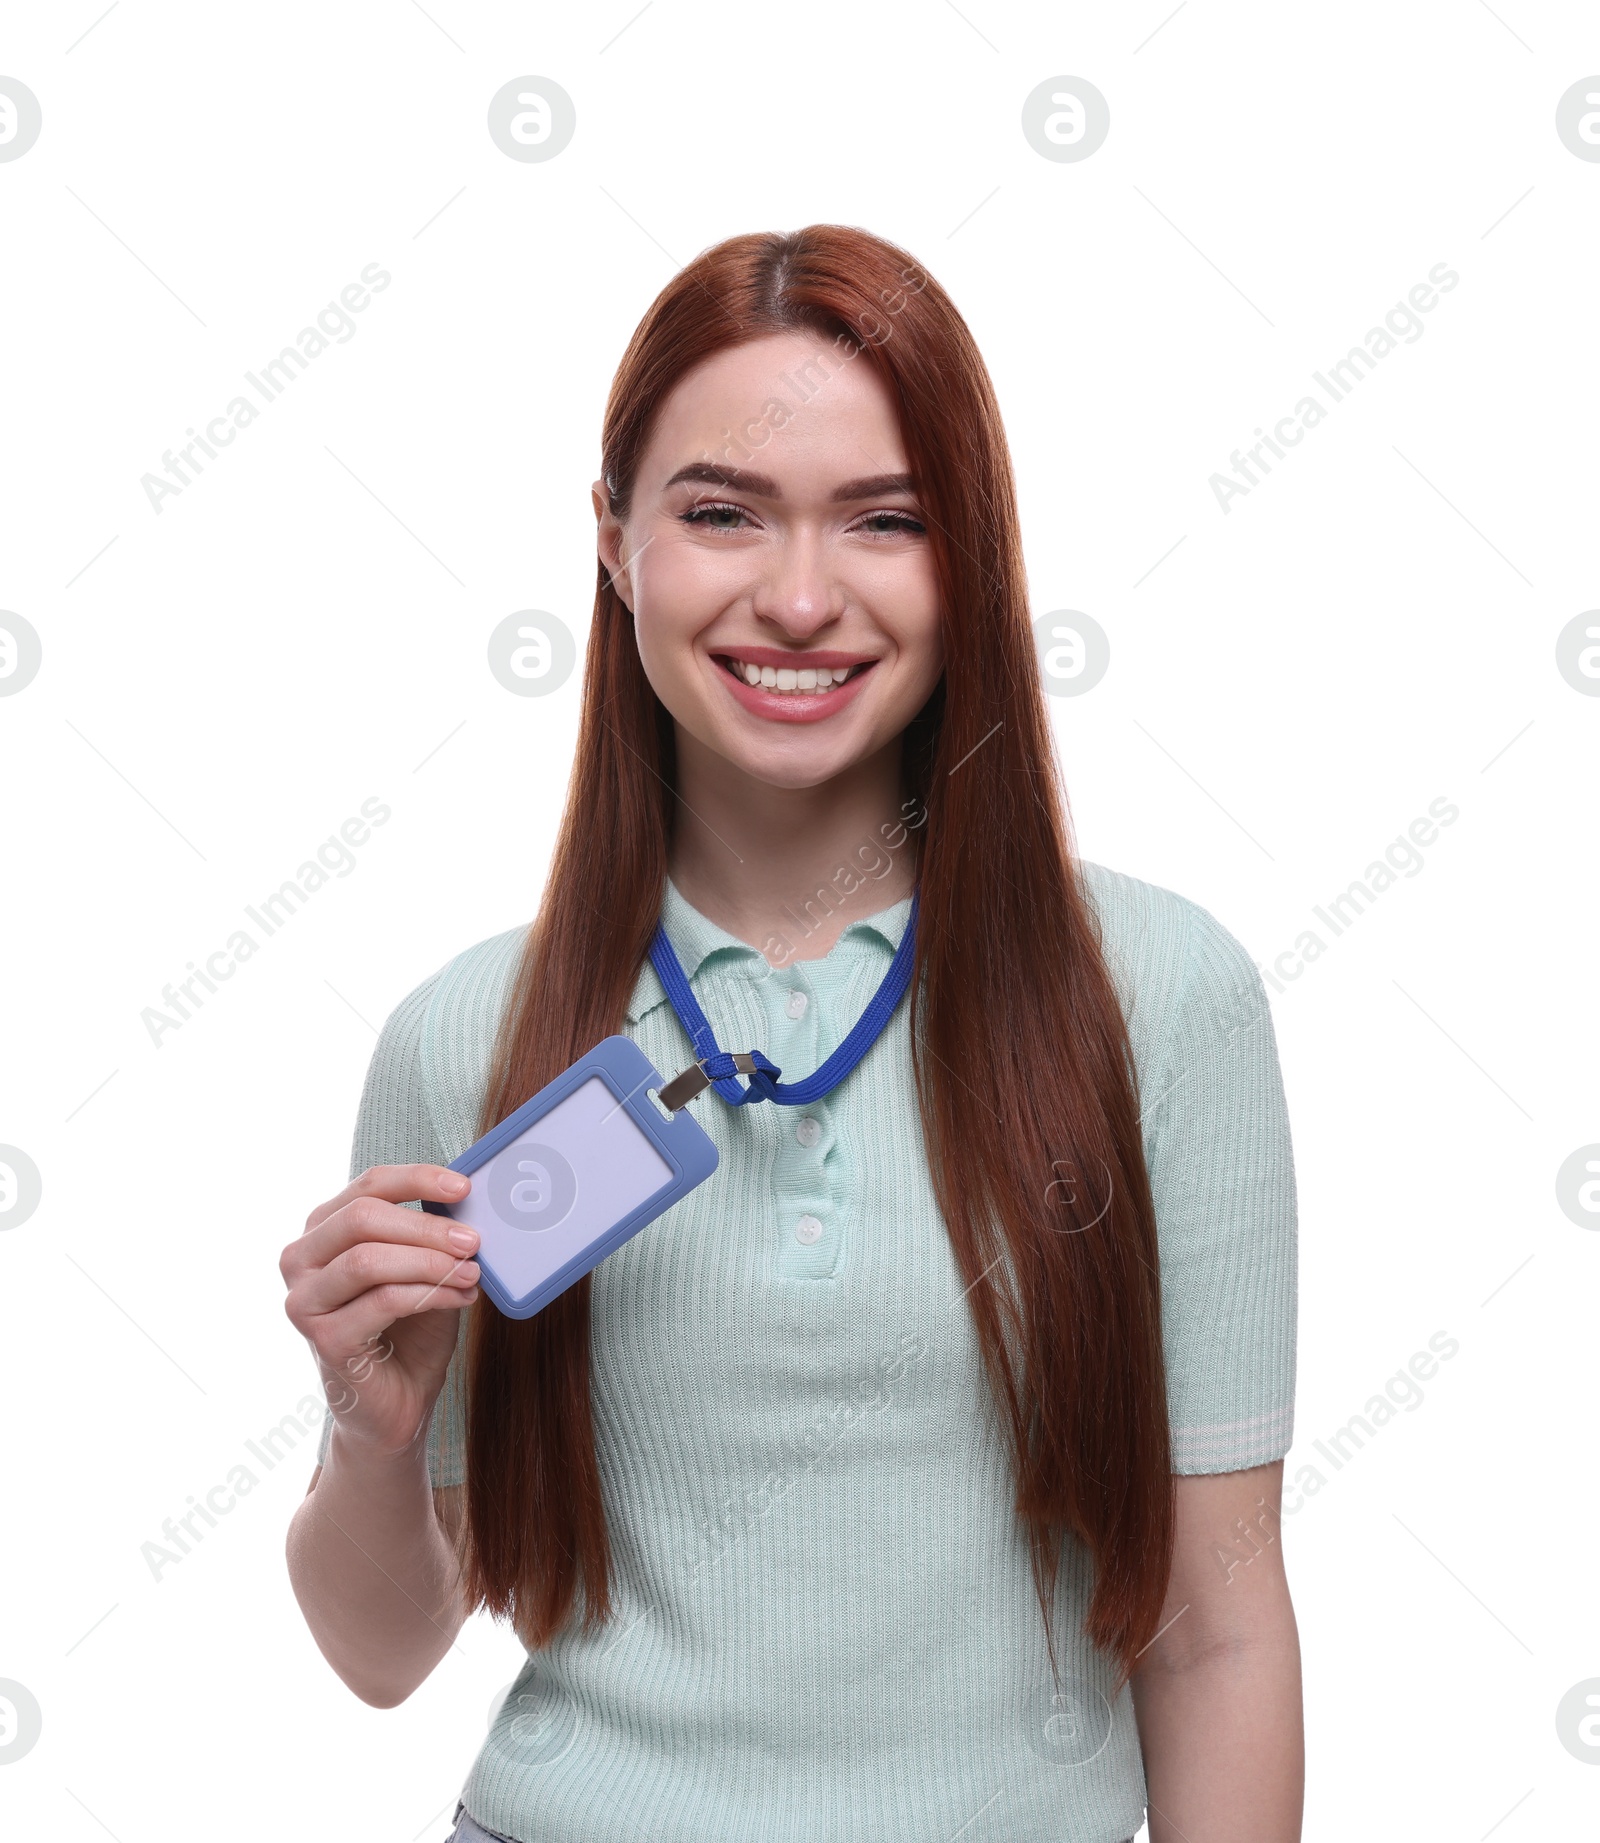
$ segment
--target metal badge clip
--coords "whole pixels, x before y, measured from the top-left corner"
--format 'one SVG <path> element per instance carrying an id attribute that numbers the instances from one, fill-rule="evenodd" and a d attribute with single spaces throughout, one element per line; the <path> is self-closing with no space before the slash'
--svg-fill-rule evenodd
<path id="1" fill-rule="evenodd" d="M 659 1100 L 670 1112 L 676 1112 L 710 1086 L 713 1078 L 705 1069 L 706 1059 L 700 1059 L 677 1075 L 659 1091 Z M 753 1076 L 757 1071 L 757 1066 L 751 1054 L 746 1052 L 734 1052 L 729 1057 L 736 1072 Z"/>

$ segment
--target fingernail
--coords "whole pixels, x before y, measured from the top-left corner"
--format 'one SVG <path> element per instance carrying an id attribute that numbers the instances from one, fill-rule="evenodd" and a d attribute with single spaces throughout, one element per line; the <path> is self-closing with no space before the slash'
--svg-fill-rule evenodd
<path id="1" fill-rule="evenodd" d="M 454 1194 L 459 1194 L 470 1187 L 468 1179 L 460 1173 L 449 1172 L 445 1174 L 441 1181 L 442 1188 Z"/>
<path id="2" fill-rule="evenodd" d="M 478 1237 L 477 1232 L 463 1228 L 456 1228 L 449 1232 L 448 1239 L 454 1247 L 465 1252 L 470 1251 L 477 1245 Z"/>

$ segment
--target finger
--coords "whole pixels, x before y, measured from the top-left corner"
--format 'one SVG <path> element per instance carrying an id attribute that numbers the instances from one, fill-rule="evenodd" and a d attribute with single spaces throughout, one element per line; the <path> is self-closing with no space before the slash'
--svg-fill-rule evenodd
<path id="1" fill-rule="evenodd" d="M 342 1307 L 369 1290 L 398 1285 L 463 1288 L 479 1283 L 479 1264 L 470 1254 L 384 1241 L 364 1241 L 344 1251 L 326 1265 L 305 1273 L 293 1288 L 297 1315 L 309 1330 L 310 1322 Z"/>
<path id="2" fill-rule="evenodd" d="M 286 1248 L 280 1266 L 291 1285 L 307 1272 L 325 1266 L 351 1248 L 366 1242 L 386 1242 L 432 1248 L 458 1255 L 476 1251 L 478 1231 L 449 1217 L 407 1208 L 374 1196 L 358 1196 Z"/>
<path id="3" fill-rule="evenodd" d="M 371 1166 L 355 1178 L 336 1196 L 317 1206 L 307 1218 L 306 1233 L 310 1232 L 357 1198 L 370 1197 L 397 1204 L 412 1201 L 454 1202 L 466 1195 L 470 1181 L 442 1166 L 431 1164 Z"/>

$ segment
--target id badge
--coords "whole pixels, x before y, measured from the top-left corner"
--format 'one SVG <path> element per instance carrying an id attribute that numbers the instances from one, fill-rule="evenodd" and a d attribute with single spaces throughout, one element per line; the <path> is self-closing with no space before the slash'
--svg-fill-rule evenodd
<path id="1" fill-rule="evenodd" d="M 472 1179 L 467 1196 L 449 1205 L 424 1200 L 425 1212 L 452 1217 L 479 1231 L 480 1287 L 502 1314 L 517 1320 L 531 1317 L 718 1169 L 716 1145 L 685 1109 L 665 1117 L 647 1091 L 664 1086 L 662 1075 L 631 1037 L 615 1034 L 602 1041 L 449 1164 L 449 1168 Z"/>

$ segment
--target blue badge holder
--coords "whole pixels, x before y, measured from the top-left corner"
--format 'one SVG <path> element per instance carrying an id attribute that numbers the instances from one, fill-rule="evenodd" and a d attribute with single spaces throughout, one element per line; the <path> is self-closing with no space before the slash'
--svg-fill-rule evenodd
<path id="1" fill-rule="evenodd" d="M 616 1034 L 603 1040 L 454 1160 L 448 1167 L 472 1179 L 469 1194 L 451 1205 L 424 1201 L 424 1211 L 453 1218 L 478 1230 L 481 1290 L 506 1317 L 525 1320 L 540 1310 L 718 1169 L 718 1148 L 687 1110 L 665 1116 L 649 1093 L 666 1085 L 652 1062 L 631 1038 Z"/>

